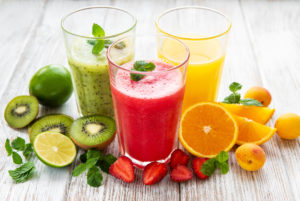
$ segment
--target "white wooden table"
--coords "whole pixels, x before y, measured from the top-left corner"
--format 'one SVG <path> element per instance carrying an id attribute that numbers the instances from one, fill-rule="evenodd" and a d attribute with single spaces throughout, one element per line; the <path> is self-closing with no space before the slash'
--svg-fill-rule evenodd
<path id="1" fill-rule="evenodd" d="M 16 168 L 6 153 L 4 147 L 5 139 L 20 136 L 27 139 L 26 128 L 20 131 L 9 128 L 3 118 L 3 114 L 6 104 L 15 96 L 28 93 L 28 82 L 36 70 L 45 65 L 55 63 L 67 65 L 64 43 L 60 27 L 60 20 L 63 15 L 74 9 L 91 5 L 111 5 L 126 9 L 138 17 L 137 33 L 146 33 L 154 31 L 154 20 L 159 13 L 169 8 L 185 5 L 199 5 L 215 8 L 228 14 L 233 23 L 220 93 L 220 100 L 228 91 L 227 86 L 233 81 L 238 81 L 244 85 L 244 90 L 254 85 L 260 85 L 269 89 L 274 98 L 271 107 L 276 107 L 276 112 L 269 124 L 273 125 L 276 118 L 284 112 L 296 112 L 300 115 L 300 1 L 272 1 L 216 0 L 212 1 L 198 0 L 167 0 L 149 1 L 143 0 L 79 1 L 42 0 L 38 1 L 30 1 L 0 0 L 0 107 L 1 111 L 0 132 L 0 200 L 13 200 L 17 201 L 30 200 L 44 201 L 49 200 L 57 201 L 68 200 L 72 201 L 97 200 L 109 200 L 113 201 L 126 200 L 148 201 L 153 200 L 169 201 L 186 200 L 211 200 L 248 201 L 261 200 L 295 201 L 300 200 L 300 138 L 293 141 L 283 140 L 276 136 L 262 146 L 266 153 L 267 159 L 265 166 L 258 172 L 246 172 L 239 167 L 234 156 L 234 150 L 230 152 L 230 172 L 226 175 L 216 174 L 204 182 L 195 178 L 186 183 L 173 183 L 168 176 L 159 184 L 145 187 L 142 183 L 142 171 L 137 171 L 137 178 L 133 184 L 126 184 L 110 176 L 104 175 L 103 185 L 99 188 L 92 188 L 86 184 L 86 174 L 72 179 L 71 172 L 74 166 L 78 164 L 78 160 L 69 167 L 58 169 L 48 167 L 36 160 L 37 174 L 34 178 L 24 184 L 15 184 L 8 174 L 8 170 Z M 62 108 L 56 109 L 41 108 L 41 114 L 61 112 L 77 118 L 74 96 Z M 107 149 L 108 153 L 118 154 L 117 140 Z"/>

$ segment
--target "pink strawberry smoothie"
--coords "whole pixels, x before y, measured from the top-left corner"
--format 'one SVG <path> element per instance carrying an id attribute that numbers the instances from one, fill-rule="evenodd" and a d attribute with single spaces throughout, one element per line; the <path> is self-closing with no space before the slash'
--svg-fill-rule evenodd
<path id="1" fill-rule="evenodd" d="M 171 153 L 177 146 L 177 134 L 181 112 L 182 101 L 184 94 L 184 86 L 180 69 L 166 71 L 174 66 L 161 62 L 152 61 L 156 66 L 154 72 L 161 72 L 148 75 L 139 81 L 135 81 L 131 80 L 129 72 L 122 70 L 118 71 L 115 78 L 115 83 L 111 85 L 116 120 L 118 131 L 120 152 L 140 162 L 147 162 L 168 159 Z M 127 63 L 121 67 L 128 69 L 132 69 L 133 63 Z"/>

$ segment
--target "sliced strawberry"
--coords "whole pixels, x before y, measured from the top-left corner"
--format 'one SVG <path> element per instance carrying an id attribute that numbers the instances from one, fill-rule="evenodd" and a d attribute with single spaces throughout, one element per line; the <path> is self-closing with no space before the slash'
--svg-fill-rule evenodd
<path id="1" fill-rule="evenodd" d="M 121 156 L 110 166 L 109 171 L 111 175 L 128 183 L 129 183 L 133 182 L 135 177 L 134 173 L 134 169 L 132 161 L 127 157 L 125 156 Z"/>
<path id="2" fill-rule="evenodd" d="M 176 167 L 178 165 L 187 165 L 189 161 L 189 155 L 184 152 L 180 149 L 177 149 L 172 153 L 170 161 L 170 165 L 172 169 Z"/>
<path id="3" fill-rule="evenodd" d="M 201 172 L 201 168 L 204 162 L 208 160 L 208 158 L 195 158 L 192 162 L 192 167 L 194 172 L 198 177 L 200 179 L 207 179 L 208 177 L 209 176 L 205 175 Z"/>
<path id="4" fill-rule="evenodd" d="M 157 183 L 163 179 L 167 173 L 167 165 L 163 163 L 153 162 L 149 164 L 144 168 L 143 179 L 143 183 L 146 185 L 151 185 Z"/>
<path id="5" fill-rule="evenodd" d="M 193 175 L 192 171 L 186 166 L 182 165 L 178 165 L 171 171 L 170 175 L 171 179 L 176 182 L 181 182 L 186 181 L 191 179 Z"/>

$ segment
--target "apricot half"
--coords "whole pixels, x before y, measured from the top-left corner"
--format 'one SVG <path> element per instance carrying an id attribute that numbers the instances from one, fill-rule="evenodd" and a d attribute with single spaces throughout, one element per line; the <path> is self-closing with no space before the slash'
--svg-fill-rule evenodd
<path id="1" fill-rule="evenodd" d="M 244 98 L 251 98 L 256 100 L 262 103 L 263 106 L 266 107 L 271 103 L 272 98 L 270 92 L 266 89 L 262 87 L 256 86 L 258 87 L 253 87 L 246 91 Z"/>
<path id="2" fill-rule="evenodd" d="M 281 115 L 276 121 L 275 126 L 277 129 L 277 133 L 281 138 L 286 139 L 296 139 L 299 135 L 300 137 L 300 116 L 296 114 L 292 113 L 288 113 Z"/>
<path id="3" fill-rule="evenodd" d="M 255 144 L 251 143 L 246 143 L 237 148 L 235 154 L 237 161 L 241 168 L 242 168 L 248 171 L 254 171 L 258 170 L 263 167 L 264 164 L 266 159 L 265 153 L 261 147 Z"/>

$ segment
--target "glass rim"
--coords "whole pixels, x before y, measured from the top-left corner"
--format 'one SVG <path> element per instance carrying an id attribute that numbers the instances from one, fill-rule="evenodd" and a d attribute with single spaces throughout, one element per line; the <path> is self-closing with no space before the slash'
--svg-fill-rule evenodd
<path id="1" fill-rule="evenodd" d="M 157 17 L 155 21 L 155 25 L 158 30 L 162 33 L 179 39 L 184 40 L 205 40 L 217 38 L 226 34 L 229 32 L 232 26 L 232 22 L 228 16 L 219 11 L 218 10 L 206 7 L 198 6 L 181 6 L 183 7 L 179 7 L 173 8 L 166 10 Z M 159 22 L 162 17 L 167 14 L 174 11 L 180 10 L 182 9 L 198 9 L 210 11 L 216 14 L 218 14 L 224 17 L 225 19 L 229 24 L 227 28 L 221 33 L 210 36 L 204 37 L 199 37 L 195 38 L 191 37 L 184 37 L 169 33 L 165 31 L 159 26 Z"/>
<path id="2" fill-rule="evenodd" d="M 109 53 L 110 53 L 112 47 L 120 41 L 130 37 L 131 36 L 124 37 L 117 40 L 112 43 L 109 47 L 106 53 L 107 61 L 108 59 L 108 64 L 111 63 L 119 69 L 126 71 L 130 73 L 145 75 L 150 75 L 164 73 L 172 71 L 177 69 L 181 67 L 185 64 L 187 64 L 190 57 L 190 53 L 189 49 L 183 42 L 178 39 L 174 37 L 168 36 L 161 34 L 139 34 L 141 35 L 136 35 L 136 37 L 149 36 L 161 36 L 166 38 L 170 38 L 178 42 L 183 46 L 186 51 L 187 56 L 186 57 L 179 65 L 174 65 L 173 67 L 166 70 L 153 72 L 151 71 L 144 72 L 131 70 L 125 68 L 115 63 L 111 57 Z"/>
<path id="3" fill-rule="evenodd" d="M 126 33 L 130 31 L 136 27 L 137 21 L 136 17 L 129 12 L 123 9 L 111 6 L 104 6 L 98 5 L 100 6 L 90 6 L 77 9 L 72 11 L 63 17 L 62 16 L 61 23 L 61 27 L 63 31 L 71 35 L 84 38 L 91 39 L 107 39 L 119 36 Z M 73 32 L 68 30 L 64 25 L 65 20 L 72 15 L 81 11 L 90 9 L 94 9 L 95 8 L 104 8 L 108 9 L 117 10 L 127 14 L 133 19 L 133 22 L 131 26 L 127 29 L 126 30 L 119 33 L 102 37 L 97 37 L 89 36 L 73 33 Z"/>

